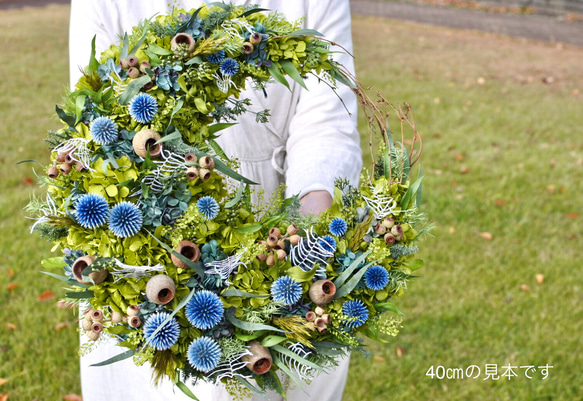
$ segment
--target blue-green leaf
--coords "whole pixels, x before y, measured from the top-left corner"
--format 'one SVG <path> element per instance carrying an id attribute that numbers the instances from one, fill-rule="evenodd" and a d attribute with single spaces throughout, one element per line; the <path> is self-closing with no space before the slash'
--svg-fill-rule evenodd
<path id="1" fill-rule="evenodd" d="M 133 356 L 136 352 L 135 350 L 131 349 L 124 352 L 106 360 L 102 362 L 90 365 L 92 367 L 106 366 L 107 365 L 123 360 L 127 359 Z"/>
<path id="2" fill-rule="evenodd" d="M 325 36 L 323 34 L 316 30 L 312 29 L 302 28 L 304 29 L 300 29 L 289 34 L 290 36 L 299 35 L 319 36 L 321 37 Z"/>
<path id="3" fill-rule="evenodd" d="M 290 89 L 289 83 L 288 82 L 283 74 L 279 69 L 278 65 L 275 63 L 271 63 L 271 64 L 268 68 L 268 70 L 271 76 L 277 81 L 281 83 L 289 89 Z"/>
<path id="4" fill-rule="evenodd" d="M 127 105 L 133 97 L 137 95 L 142 88 L 151 81 L 151 78 L 147 75 L 142 76 L 142 77 L 132 80 L 128 85 L 123 93 L 120 97 L 119 102 L 122 105 Z"/>
<path id="5" fill-rule="evenodd" d="M 229 288 L 224 291 L 221 294 L 222 297 L 236 297 L 257 298 L 262 298 L 269 297 L 269 294 L 253 294 L 242 291 L 235 288 Z"/>
<path id="6" fill-rule="evenodd" d="M 281 332 L 286 333 L 284 330 L 268 325 L 257 323 L 253 323 L 240 320 L 235 317 L 235 312 L 233 308 L 232 308 L 225 311 L 225 318 L 235 326 L 243 330 L 248 331 L 264 330 Z"/>

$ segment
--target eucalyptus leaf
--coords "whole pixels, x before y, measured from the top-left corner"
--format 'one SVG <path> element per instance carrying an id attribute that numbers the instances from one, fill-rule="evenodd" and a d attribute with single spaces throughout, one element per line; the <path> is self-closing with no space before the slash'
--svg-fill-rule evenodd
<path id="1" fill-rule="evenodd" d="M 313 29 L 310 29 L 305 28 L 294 31 L 288 35 L 292 36 L 299 35 L 318 36 L 323 37 L 324 35 L 318 31 Z"/>
<path id="2" fill-rule="evenodd" d="M 248 331 L 264 330 L 281 332 L 286 334 L 286 331 L 272 326 L 259 323 L 253 323 L 240 320 L 235 317 L 235 312 L 233 308 L 232 308 L 225 311 L 225 318 L 235 326 L 241 329 Z"/>
<path id="3" fill-rule="evenodd" d="M 216 154 L 222 158 L 222 159 L 227 160 L 229 159 L 226 154 L 220 146 L 214 139 L 210 138 L 208 140 L 210 146 Z"/>
<path id="4" fill-rule="evenodd" d="M 403 316 L 404 314 L 397 306 L 392 303 L 388 302 L 381 302 L 383 303 L 378 303 L 374 305 L 374 308 L 379 312 L 384 312 L 388 311 L 393 312 L 399 315 Z"/>
<path id="5" fill-rule="evenodd" d="M 130 100 L 139 93 L 139 92 L 147 83 L 151 82 L 151 78 L 147 75 L 142 76 L 142 77 L 135 79 L 130 82 L 121 96 L 118 102 L 122 105 L 126 105 L 129 104 Z"/>
<path id="6" fill-rule="evenodd" d="M 324 371 L 324 368 L 304 358 L 292 351 L 280 345 L 275 345 L 270 348 L 275 351 L 285 355 L 295 360 L 301 364 L 321 372 Z"/>
<path id="7" fill-rule="evenodd" d="M 174 132 L 170 134 L 160 138 L 156 143 L 157 144 L 170 141 L 176 140 L 181 138 L 182 136 L 180 132 L 178 131 L 174 131 Z"/>
<path id="8" fill-rule="evenodd" d="M 235 288 L 229 288 L 225 290 L 221 293 L 222 298 L 223 297 L 235 297 L 254 298 L 262 298 L 269 297 L 269 294 L 253 294 L 242 291 Z"/>
<path id="9" fill-rule="evenodd" d="M 294 382 L 302 391 L 306 392 L 303 388 L 301 380 L 293 373 L 291 371 L 285 363 L 276 355 L 272 355 L 273 363 L 287 375 L 287 377 L 291 378 Z"/>
<path id="10" fill-rule="evenodd" d="M 135 350 L 131 349 L 124 352 L 106 360 L 102 362 L 90 365 L 92 367 L 96 367 L 109 365 L 113 363 L 127 359 L 133 356 L 136 352 Z"/>
<path id="11" fill-rule="evenodd" d="M 94 292 L 89 290 L 84 290 L 86 291 L 74 292 L 67 292 L 66 295 L 67 298 L 76 299 L 88 299 L 93 297 L 94 296 Z"/>
<path id="12" fill-rule="evenodd" d="M 120 60 L 128 58 L 129 48 L 129 38 L 127 33 L 124 33 L 124 39 L 123 37 L 122 47 L 120 51 Z"/>
<path id="13" fill-rule="evenodd" d="M 361 255 L 351 263 L 351 264 L 334 282 L 337 289 L 343 285 L 358 267 L 373 250 L 369 250 Z"/>
<path id="14" fill-rule="evenodd" d="M 185 395 L 194 400 L 199 401 L 199 400 L 185 384 L 178 379 L 177 379 L 175 383 L 175 384 Z"/>
<path id="15" fill-rule="evenodd" d="M 268 348 L 281 343 L 282 342 L 287 340 L 287 337 L 280 336 L 274 335 L 268 335 L 261 341 L 261 345 Z"/>
<path id="16" fill-rule="evenodd" d="M 29 159 L 27 160 L 23 160 L 16 163 L 17 165 L 25 163 L 34 163 L 38 164 L 42 167 L 44 168 L 45 166 L 39 162 L 33 159 Z M 61 257 L 60 259 L 62 259 Z"/>
<path id="17" fill-rule="evenodd" d="M 245 190 L 246 184 L 242 183 L 240 183 L 236 194 L 234 198 L 225 203 L 224 207 L 228 209 L 234 206 L 240 201 L 243 194 Z"/>
<path id="18" fill-rule="evenodd" d="M 260 396 L 265 394 L 265 391 L 263 391 L 259 389 L 254 386 L 247 380 L 243 377 L 236 374 L 235 378 L 248 389 L 254 393 L 255 394 L 260 395 Z"/>
<path id="19" fill-rule="evenodd" d="M 351 279 L 339 288 L 337 286 L 337 291 L 335 295 L 335 299 L 341 298 L 351 293 L 353 289 L 357 286 L 368 269 L 372 265 L 377 261 L 368 263 L 368 264 L 364 266 L 356 273 L 354 275 Z"/>
<path id="20" fill-rule="evenodd" d="M 255 8 L 246 11 L 239 16 L 238 18 L 246 17 L 255 13 L 265 11 L 270 11 L 270 9 L 262 8 Z"/>
<path id="21" fill-rule="evenodd" d="M 271 65 L 267 67 L 270 74 L 274 79 L 282 84 L 291 90 L 288 82 L 283 74 L 279 69 L 278 65 L 275 63 L 271 63 Z"/>
<path id="22" fill-rule="evenodd" d="M 297 69 L 294 65 L 290 60 L 282 60 L 281 59 L 280 64 L 285 72 L 295 81 L 301 85 L 304 89 L 308 89 L 307 88 L 303 79 Z"/>
<path id="23" fill-rule="evenodd" d="M 249 334 L 245 334 L 237 332 L 236 331 L 235 335 L 238 339 L 246 342 L 254 340 L 266 334 L 268 332 L 264 330 L 259 330 Z"/>

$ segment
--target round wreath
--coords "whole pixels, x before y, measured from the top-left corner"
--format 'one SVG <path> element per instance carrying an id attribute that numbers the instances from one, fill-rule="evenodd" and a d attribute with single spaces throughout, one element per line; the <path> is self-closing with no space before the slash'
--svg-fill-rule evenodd
<path id="1" fill-rule="evenodd" d="M 409 108 L 392 109 L 402 122 L 410 122 L 414 132 L 410 151 L 392 138 L 387 123 L 388 102 L 372 102 L 344 69 L 330 58 L 329 43 L 313 30 L 302 29 L 279 14 L 263 14 L 259 8 L 217 5 L 189 11 L 179 10 L 141 23 L 97 59 L 93 55 L 83 76 L 57 112 L 65 127 L 48 135 L 52 158 L 43 180 L 47 198 L 34 200 L 29 207 L 36 220 L 32 228 L 65 254 L 42 261 L 45 269 L 63 269 L 65 273 L 48 272 L 71 287 L 66 296 L 87 306 L 81 321 L 82 331 L 96 344 L 105 336 L 114 337 L 127 350 L 111 361 L 133 356 L 136 363 L 150 362 L 157 377 L 168 376 L 183 387 L 181 380 L 200 379 L 224 383 L 235 392 L 241 387 L 258 390 L 247 382 L 254 378 L 259 390 L 283 388 L 276 371 L 306 380 L 332 366 L 346 352 L 364 347 L 358 333 L 379 341 L 382 334 L 397 335 L 401 313 L 389 299 L 402 295 L 412 274 L 423 262 L 414 258 L 420 236 L 431 228 L 419 208 L 421 177 L 411 183 L 410 170 L 420 154 L 420 142 Z M 302 84 L 306 74 L 319 74 L 329 85 L 346 84 L 354 89 L 371 124 L 371 133 L 379 133 L 382 140 L 370 173 L 364 171 L 358 188 L 341 178 L 337 179 L 332 208 L 318 216 L 300 216 L 298 199 L 275 198 L 268 208 L 259 209 L 250 202 L 249 180 L 234 172 L 236 165 L 225 157 L 215 140 L 227 119 L 245 111 L 247 104 L 237 97 L 249 77 L 260 87 L 271 78 L 287 85 L 286 75 Z M 235 191 L 227 191 L 226 176 L 241 182 Z M 259 121 L 269 113 L 258 114 Z"/>

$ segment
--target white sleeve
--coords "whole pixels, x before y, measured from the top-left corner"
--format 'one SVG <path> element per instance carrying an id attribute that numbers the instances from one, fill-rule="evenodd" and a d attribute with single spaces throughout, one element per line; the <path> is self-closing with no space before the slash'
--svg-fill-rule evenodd
<path id="1" fill-rule="evenodd" d="M 74 88 L 74 86 L 82 74 L 82 70 L 88 65 L 91 52 L 91 42 L 94 36 L 96 39 L 96 57 L 111 45 L 119 41 L 117 36 L 121 31 L 121 27 L 117 15 L 117 7 L 106 0 L 71 0 L 71 12 L 69 36 L 70 78 L 71 88 Z"/>
<path id="2" fill-rule="evenodd" d="M 351 89 L 342 84 L 338 84 L 337 95 L 326 85 L 311 77 L 306 81 L 309 91 L 302 90 L 296 111 L 290 124 L 287 146 L 287 169 L 286 174 L 287 196 L 298 194 L 302 197 L 305 193 L 315 190 L 328 190 L 333 196 L 334 182 L 336 178 L 348 178 L 355 186 L 358 182 L 362 166 L 362 153 L 360 147 L 360 138 L 356 128 L 357 122 L 357 100 Z M 348 0 L 309 1 L 309 11 L 306 17 L 305 26 L 319 31 L 325 38 L 341 45 L 352 53 L 351 19 Z M 351 55 L 334 53 L 334 59 L 341 63 L 347 70 L 354 74 L 354 65 Z"/>

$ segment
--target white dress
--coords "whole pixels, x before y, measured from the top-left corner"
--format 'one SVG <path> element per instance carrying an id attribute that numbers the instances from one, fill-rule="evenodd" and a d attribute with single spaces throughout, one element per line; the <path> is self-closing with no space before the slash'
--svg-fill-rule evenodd
<path id="1" fill-rule="evenodd" d="M 266 88 L 267 98 L 260 92 L 245 90 L 240 97 L 252 99 L 252 110 L 269 109 L 271 115 L 267 124 L 256 123 L 254 114 L 248 113 L 239 117 L 238 124 L 222 132 L 219 142 L 229 157 L 237 158 L 240 163 L 240 173 L 261 185 L 265 192 L 265 200 L 282 183 L 286 183 L 286 196 L 302 195 L 315 190 L 326 190 L 333 194 L 334 180 L 339 177 L 348 178 L 353 184 L 357 184 L 362 165 L 359 135 L 356 129 L 356 100 L 350 88 L 340 87 L 336 94 L 326 85 L 311 77 L 306 81 L 309 91 L 304 90 L 290 79 L 291 91 L 280 84 L 271 84 Z M 200 6 L 204 2 L 199 0 L 180 0 L 168 5 L 169 0 L 72 0 L 70 35 L 70 75 L 72 87 L 80 76 L 80 69 L 88 65 L 91 39 L 95 36 L 97 55 L 112 43 L 119 43 L 119 34 L 129 30 L 141 20 L 168 11 L 174 6 L 190 9 Z M 104 344 L 81 360 L 81 371 L 84 401 L 147 400 L 190 400 L 166 381 L 159 387 L 152 386 L 150 366 L 135 367 L 131 359 L 103 367 L 88 367 L 124 350 L 109 344 Z M 255 0 L 251 1 L 234 1 L 235 4 L 257 4 L 263 8 L 284 13 L 289 21 L 305 17 L 304 26 L 318 30 L 328 39 L 352 52 L 349 0 Z M 306 393 L 299 389 L 287 391 L 289 401 L 301 400 L 336 401 L 341 399 L 348 366 L 348 357 L 334 373 L 318 376 L 310 386 L 304 386 Z M 231 399 L 223 388 L 202 384 L 195 387 L 194 392 L 201 401 L 226 401 Z M 335 58 L 352 72 L 354 68 L 351 56 L 336 54 Z M 271 394 L 260 399 L 282 400 L 280 396 Z"/>

